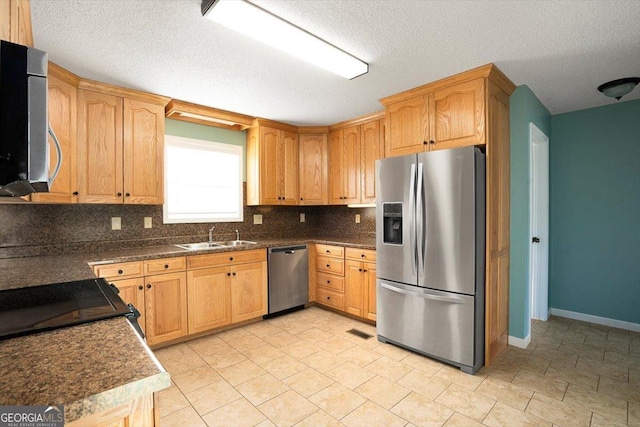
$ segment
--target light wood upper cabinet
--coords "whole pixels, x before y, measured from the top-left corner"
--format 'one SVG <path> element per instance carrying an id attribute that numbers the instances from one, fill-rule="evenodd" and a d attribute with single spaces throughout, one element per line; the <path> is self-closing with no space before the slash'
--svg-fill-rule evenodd
<path id="1" fill-rule="evenodd" d="M 30 7 L 29 0 L 2 0 L 0 3 L 0 39 L 27 46 L 33 47 L 33 38 L 31 22 Z"/>
<path id="2" fill-rule="evenodd" d="M 75 86 L 55 76 L 50 73 L 48 77 L 48 102 L 49 124 L 57 138 L 62 155 L 62 162 L 59 172 L 48 193 L 34 193 L 30 196 L 32 201 L 43 202 L 51 202 L 72 203 L 77 201 L 78 192 L 76 175 L 77 171 L 77 144 L 76 137 L 77 125 L 76 121 L 77 115 L 77 90 Z M 58 162 L 58 157 L 52 137 L 49 135 L 49 150 L 50 154 L 49 173 L 52 174 Z"/>
<path id="3" fill-rule="evenodd" d="M 375 187 L 375 161 L 384 157 L 384 146 L 383 142 L 384 138 L 382 130 L 383 128 L 383 120 L 375 120 L 361 125 L 361 182 L 361 196 L 360 203 L 367 204 L 375 203 L 376 198 Z"/>
<path id="4" fill-rule="evenodd" d="M 435 91 L 432 111 L 435 123 L 433 135 L 430 139 L 434 141 L 430 149 L 444 149 L 464 146 L 485 144 L 485 101 L 484 78 L 479 78 L 474 80 L 449 86 Z"/>
<path id="5" fill-rule="evenodd" d="M 78 90 L 78 179 L 79 201 L 83 203 L 122 203 L 123 199 L 122 161 L 123 135 L 122 131 L 123 107 L 122 98 L 106 94 L 83 90 Z"/>
<path id="6" fill-rule="evenodd" d="M 297 205 L 299 196 L 298 185 L 298 136 L 294 128 L 287 130 L 261 124 L 257 118 L 254 125 L 247 132 L 247 205 Z"/>
<path id="7" fill-rule="evenodd" d="M 361 144 L 360 139 L 360 126 L 352 126 L 344 129 L 329 133 L 329 148 L 328 152 L 329 162 L 329 204 L 340 205 L 359 203 L 360 199 L 360 148 Z"/>
<path id="8" fill-rule="evenodd" d="M 396 156 L 421 152 L 428 148 L 429 132 L 428 101 L 430 94 L 424 94 L 394 103 L 386 107 L 386 127 L 385 150 L 385 157 Z"/>
<path id="9" fill-rule="evenodd" d="M 300 205 L 326 205 L 328 201 L 327 151 L 327 138 L 326 134 L 299 134 L 299 175 Z"/>
<path id="10" fill-rule="evenodd" d="M 124 98 L 124 138 L 123 161 L 124 203 L 143 204 L 163 204 L 164 127 L 165 119 L 163 106 Z"/>
<path id="11" fill-rule="evenodd" d="M 232 268 L 231 283 L 231 321 L 234 323 L 255 318 L 267 314 L 268 307 L 267 292 L 267 261 L 236 265 Z"/>
<path id="12" fill-rule="evenodd" d="M 103 93 L 80 89 L 78 93 L 78 173 L 79 201 L 85 203 L 113 203 L 162 204 L 163 200 L 162 180 L 163 172 L 164 111 L 162 106 Z"/>
<path id="13" fill-rule="evenodd" d="M 120 298 L 127 304 L 131 303 L 139 311 L 140 315 L 138 322 L 144 333 L 146 329 L 146 317 L 145 310 L 146 306 L 145 301 L 145 286 L 144 278 L 140 277 L 130 279 L 126 279 L 109 281 L 118 288 Z"/>
<path id="14" fill-rule="evenodd" d="M 186 273 L 180 272 L 145 277 L 145 299 L 146 329 L 147 341 L 151 345 L 179 338 L 186 335 L 188 330 L 187 323 L 187 286 Z"/>

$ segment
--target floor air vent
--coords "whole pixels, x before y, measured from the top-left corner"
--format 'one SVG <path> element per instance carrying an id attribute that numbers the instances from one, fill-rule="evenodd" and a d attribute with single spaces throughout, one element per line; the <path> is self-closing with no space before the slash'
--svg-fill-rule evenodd
<path id="1" fill-rule="evenodd" d="M 351 329 L 347 331 L 347 332 L 355 335 L 361 338 L 365 339 L 369 339 L 373 337 L 373 336 L 369 334 L 364 332 L 357 329 Z"/>

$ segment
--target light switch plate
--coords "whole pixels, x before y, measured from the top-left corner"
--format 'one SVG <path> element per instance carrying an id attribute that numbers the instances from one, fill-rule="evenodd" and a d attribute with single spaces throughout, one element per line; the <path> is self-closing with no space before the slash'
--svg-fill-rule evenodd
<path id="1" fill-rule="evenodd" d="M 112 217 L 111 220 L 111 226 L 112 230 L 121 230 L 121 217 Z"/>
<path id="2" fill-rule="evenodd" d="M 361 218 L 360 214 L 355 214 L 355 223 L 358 224 L 360 223 L 361 219 Z"/>
<path id="3" fill-rule="evenodd" d="M 150 229 L 151 227 L 152 229 L 152 217 L 144 217 L 144 228 Z"/>
<path id="4" fill-rule="evenodd" d="M 262 220 L 262 215 L 260 214 L 254 214 L 253 217 L 253 224 L 257 225 L 261 225 L 263 223 Z"/>
<path id="5" fill-rule="evenodd" d="M 305 222 L 306 218 L 305 217 L 305 213 L 300 213 L 300 222 Z"/>

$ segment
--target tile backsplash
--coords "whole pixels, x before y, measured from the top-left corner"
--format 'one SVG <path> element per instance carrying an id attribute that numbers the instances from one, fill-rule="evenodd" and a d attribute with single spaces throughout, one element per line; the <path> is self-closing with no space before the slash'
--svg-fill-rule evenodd
<path id="1" fill-rule="evenodd" d="M 244 222 L 183 224 L 162 224 L 162 206 L 143 205 L 45 204 L 19 204 L 0 204 L 0 258 L 62 254 L 116 249 L 124 247 L 135 247 L 203 241 L 208 239 L 208 229 L 215 224 L 214 236 L 216 240 L 235 239 L 235 229 L 239 230 L 242 239 L 255 240 L 286 237 L 324 237 L 375 236 L 375 208 L 361 208 L 353 209 L 341 206 L 318 206 L 314 207 L 292 206 L 276 206 L 244 207 Z M 111 230 L 111 217 L 121 217 L 121 230 Z M 153 228 L 144 229 L 144 217 L 152 217 Z M 261 214 L 263 223 L 259 225 L 253 225 L 253 214 Z M 361 223 L 355 224 L 355 214 L 360 214 Z M 300 213 L 305 213 L 305 223 L 300 223 Z"/>

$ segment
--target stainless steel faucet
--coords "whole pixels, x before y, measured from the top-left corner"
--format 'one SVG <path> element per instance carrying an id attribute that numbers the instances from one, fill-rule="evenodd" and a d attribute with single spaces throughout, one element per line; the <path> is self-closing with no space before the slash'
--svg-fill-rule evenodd
<path id="1" fill-rule="evenodd" d="M 209 229 L 209 242 L 212 243 L 213 241 L 213 231 L 215 228 L 215 226 L 214 226 Z"/>
<path id="2" fill-rule="evenodd" d="M 236 234 L 236 240 L 239 241 L 240 239 L 239 231 L 237 230 L 235 230 Z"/>

